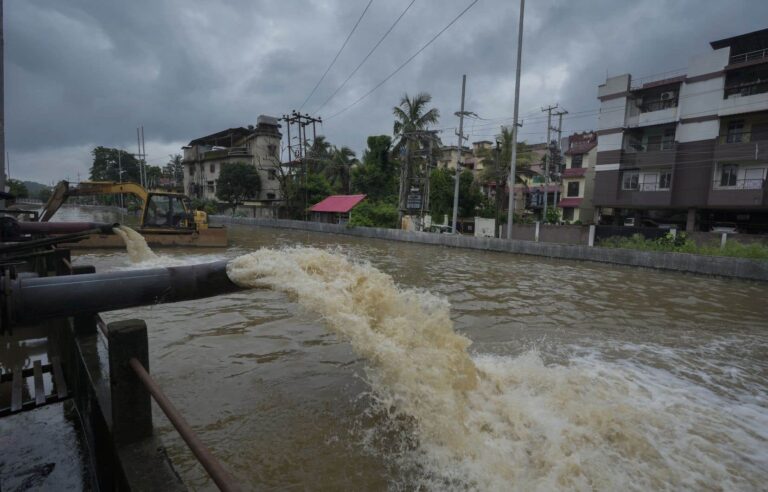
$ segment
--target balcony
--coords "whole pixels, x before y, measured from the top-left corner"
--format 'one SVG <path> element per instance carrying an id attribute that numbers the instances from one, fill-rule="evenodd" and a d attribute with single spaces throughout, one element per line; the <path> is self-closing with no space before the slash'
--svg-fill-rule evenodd
<path id="1" fill-rule="evenodd" d="M 587 171 L 587 168 L 568 168 L 563 170 L 562 175 L 563 179 L 564 178 L 584 177 Z"/>
<path id="2" fill-rule="evenodd" d="M 719 179 L 713 180 L 713 187 L 709 194 L 708 203 L 709 206 L 726 208 L 733 207 L 759 207 L 768 205 L 768 198 L 766 195 L 765 179 L 740 179 L 736 180 L 734 185 L 728 186 L 721 186 Z"/>
<path id="3" fill-rule="evenodd" d="M 768 47 L 767 49 L 763 49 L 732 55 L 729 60 L 729 65 L 735 65 L 749 62 L 753 62 L 763 60 L 768 60 Z"/>
<path id="4" fill-rule="evenodd" d="M 737 132 L 719 136 L 714 151 L 714 161 L 720 161 L 768 160 L 768 132 L 764 131 L 758 132 Z"/>
<path id="5" fill-rule="evenodd" d="M 633 190 L 628 190 L 620 189 L 617 195 L 618 206 L 625 207 L 662 207 L 671 205 L 671 189 L 660 189 L 649 184 L 650 185 L 642 185 L 639 189 Z"/>

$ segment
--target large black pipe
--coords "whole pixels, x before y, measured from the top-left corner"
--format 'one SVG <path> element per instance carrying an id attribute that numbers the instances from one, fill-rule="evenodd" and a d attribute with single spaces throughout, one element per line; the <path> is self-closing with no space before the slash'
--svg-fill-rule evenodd
<path id="1" fill-rule="evenodd" d="M 18 223 L 19 229 L 22 234 L 65 234 L 82 232 L 97 229 L 104 234 L 113 234 L 113 228 L 118 226 L 118 224 L 95 222 L 26 222 L 22 221 Z"/>
<path id="2" fill-rule="evenodd" d="M 65 276 L 30 278 L 18 278 L 12 281 L 4 293 L 6 297 L 3 306 L 10 312 L 4 313 L 4 319 L 12 325 L 36 322 L 44 319 L 115 310 L 126 308 L 204 298 L 240 290 L 226 275 L 226 260 L 212 263 L 174 267 Z"/>

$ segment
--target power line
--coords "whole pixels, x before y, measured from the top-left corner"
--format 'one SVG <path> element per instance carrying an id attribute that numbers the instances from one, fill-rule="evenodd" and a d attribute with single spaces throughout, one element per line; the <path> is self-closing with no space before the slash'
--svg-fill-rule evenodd
<path id="1" fill-rule="evenodd" d="M 368 53 L 357 66 L 323 103 L 312 113 L 317 114 L 347 83 L 351 79 L 391 32 L 415 2 L 417 0 L 412 0 L 396 19 L 394 22 Z"/>
<path id="2" fill-rule="evenodd" d="M 350 109 L 366 98 L 380 87 L 400 71 L 429 46 L 441 35 L 455 23 L 460 18 L 476 4 L 480 0 L 473 0 L 470 4 L 442 29 L 425 44 L 392 72 L 374 87 L 352 103 L 339 111 L 326 118 L 326 121 L 343 113 Z"/>
<path id="3" fill-rule="evenodd" d="M 365 8 L 340 48 L 327 68 L 310 93 L 299 108 L 299 112 L 312 96 L 315 92 L 330 70 L 335 63 L 342 52 L 368 10 L 373 1 L 374 0 L 369 0 L 369 1 Z"/>

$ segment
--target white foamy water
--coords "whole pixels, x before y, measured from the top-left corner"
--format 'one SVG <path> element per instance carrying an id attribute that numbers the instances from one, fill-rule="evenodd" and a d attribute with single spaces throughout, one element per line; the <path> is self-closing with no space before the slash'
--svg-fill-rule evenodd
<path id="1" fill-rule="evenodd" d="M 125 243 L 130 260 L 135 263 L 146 262 L 153 260 L 157 260 L 157 256 L 149 247 L 143 236 L 128 226 L 122 225 L 113 228 L 113 232 L 121 237 Z"/>
<path id="2" fill-rule="evenodd" d="M 265 249 L 232 260 L 227 267 L 231 280 L 244 287 L 265 287 L 289 293 L 304 307 L 321 315 L 330 329 L 348 341 L 354 350 L 368 361 L 367 378 L 382 413 L 409 435 L 403 441 L 413 442 L 390 457 L 404 470 L 413 470 L 415 476 L 402 485 L 405 489 L 421 485 L 431 489 L 528 490 L 753 490 L 762 488 L 768 479 L 768 419 L 764 408 L 753 401 L 741 401 L 696 385 L 669 372 L 630 361 L 606 361 L 595 355 L 574 356 L 567 363 L 546 365 L 534 350 L 517 357 L 469 355 L 470 340 L 454 331 L 448 302 L 427 292 L 398 288 L 391 277 L 366 264 L 354 263 L 340 255 L 312 248 L 293 248 L 280 251 Z"/>

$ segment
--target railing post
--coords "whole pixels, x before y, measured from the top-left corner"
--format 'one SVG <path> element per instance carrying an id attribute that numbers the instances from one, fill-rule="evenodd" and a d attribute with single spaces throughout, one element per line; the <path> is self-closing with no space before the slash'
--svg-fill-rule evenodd
<path id="1" fill-rule="evenodd" d="M 118 446 L 138 441 L 152 435 L 151 401 L 149 393 L 129 364 L 130 358 L 136 358 L 148 371 L 149 367 L 147 331 L 145 321 L 138 319 L 108 323 L 107 329 L 109 361 L 112 427 L 113 441 Z"/>
<path id="2" fill-rule="evenodd" d="M 535 229 L 534 240 L 535 242 L 539 242 L 540 232 L 540 223 L 541 222 L 537 221 L 535 223 Z"/>
<path id="3" fill-rule="evenodd" d="M 721 236 L 721 243 L 720 245 L 721 249 L 725 248 L 727 240 L 727 236 L 728 234 L 724 232 Z"/>
<path id="4" fill-rule="evenodd" d="M 595 238 L 596 227 L 593 223 L 592 225 L 589 225 L 588 244 L 589 247 L 593 247 Z"/>

